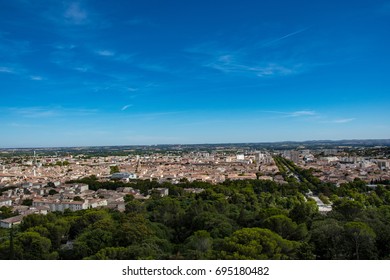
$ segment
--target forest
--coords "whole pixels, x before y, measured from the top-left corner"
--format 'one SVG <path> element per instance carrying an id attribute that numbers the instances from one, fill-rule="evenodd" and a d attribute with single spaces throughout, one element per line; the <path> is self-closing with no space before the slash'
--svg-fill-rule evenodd
<path id="1" fill-rule="evenodd" d="M 77 260 L 85 259 L 100 260 L 121 260 L 144 259 L 162 260 L 189 259 L 265 259 L 279 260 L 390 259 L 390 191 L 386 185 L 379 185 L 374 189 L 367 188 L 367 183 L 359 180 L 337 186 L 321 182 L 311 177 L 310 170 L 296 170 L 302 179 L 299 183 L 295 178 L 288 178 L 288 184 L 278 184 L 272 181 L 260 180 L 246 180 L 228 181 L 215 185 L 203 182 L 189 182 L 185 180 L 179 184 L 162 183 L 140 180 L 130 183 L 133 188 L 137 188 L 146 192 L 156 187 L 169 187 L 169 196 L 162 197 L 152 191 L 150 199 L 141 201 L 130 195 L 125 196 L 126 210 L 122 212 L 106 209 L 91 209 L 73 212 L 55 212 L 44 215 L 33 214 L 25 217 L 21 224 L 11 229 L 0 229 L 0 259 Z M 326 214 L 320 213 L 314 200 L 305 195 L 310 189 L 324 201 L 332 204 L 333 209 Z M 87 178 L 95 189 L 104 187 L 115 188 L 124 184 L 112 181 L 107 185 L 97 183 L 96 178 Z M 205 190 L 198 194 L 186 192 L 186 188 L 200 188 Z M 1 216 L 10 212 L 6 207 L 2 207 Z"/>

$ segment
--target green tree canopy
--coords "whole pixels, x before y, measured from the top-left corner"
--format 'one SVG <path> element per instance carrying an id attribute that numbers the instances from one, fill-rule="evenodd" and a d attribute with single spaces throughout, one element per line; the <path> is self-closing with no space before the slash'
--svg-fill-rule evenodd
<path id="1" fill-rule="evenodd" d="M 233 233 L 232 236 L 224 239 L 223 246 L 219 256 L 224 259 L 295 259 L 297 251 L 300 243 L 283 239 L 281 236 L 268 229 L 256 228 L 243 228 Z"/>

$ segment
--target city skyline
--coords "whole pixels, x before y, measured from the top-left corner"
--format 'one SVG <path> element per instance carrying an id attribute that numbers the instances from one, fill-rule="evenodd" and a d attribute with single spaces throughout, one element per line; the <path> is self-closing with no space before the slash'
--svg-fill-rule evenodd
<path id="1" fill-rule="evenodd" d="M 222 143 L 233 143 L 357 139 L 390 139 L 389 89 L 390 31 L 386 26 L 390 23 L 390 1 L 294 1 L 274 1 L 267 3 L 252 1 L 117 1 L 42 1 L 16 0 L 0 2 L 0 83 L 2 91 L 0 107 L 2 133 L 0 148 L 37 147 Z"/>

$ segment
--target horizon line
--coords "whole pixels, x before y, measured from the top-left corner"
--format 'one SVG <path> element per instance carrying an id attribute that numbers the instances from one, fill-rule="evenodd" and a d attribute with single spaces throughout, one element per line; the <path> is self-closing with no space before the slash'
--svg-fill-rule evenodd
<path id="1" fill-rule="evenodd" d="M 206 143 L 208 142 L 202 143 L 182 143 L 160 144 L 126 144 L 114 145 L 116 144 L 110 145 L 99 145 L 65 146 L 46 146 L 14 147 L 0 147 L 0 150 L 4 150 L 27 149 L 25 150 L 34 149 L 53 149 L 58 148 L 56 149 L 75 148 L 88 148 L 111 147 L 134 147 L 139 146 L 143 147 L 162 146 L 178 146 L 176 145 L 185 146 L 190 146 L 213 145 L 232 145 L 255 144 L 267 144 L 290 143 L 296 143 L 319 142 L 334 142 L 357 141 L 373 141 L 378 142 L 382 141 L 386 142 L 389 141 L 390 143 L 390 138 L 386 138 L 380 139 L 370 138 L 360 139 L 354 138 L 356 139 L 340 139 L 334 140 L 330 139 L 312 140 L 291 140 L 273 141 L 251 142 L 224 142 Z"/>

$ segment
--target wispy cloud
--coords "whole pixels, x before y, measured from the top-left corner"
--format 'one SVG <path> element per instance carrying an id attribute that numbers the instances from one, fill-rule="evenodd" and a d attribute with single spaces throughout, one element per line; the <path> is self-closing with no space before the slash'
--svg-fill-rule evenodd
<path id="1" fill-rule="evenodd" d="M 6 73 L 13 74 L 15 73 L 14 69 L 7 67 L 0 67 L 0 73 Z"/>
<path id="2" fill-rule="evenodd" d="M 225 73 L 242 74 L 248 74 L 253 75 L 259 77 L 284 76 L 299 73 L 303 66 L 302 64 L 285 65 L 278 63 L 267 63 L 265 62 L 257 64 L 251 64 L 236 60 L 232 55 L 222 55 L 213 62 L 205 65 L 206 66 Z"/>
<path id="3" fill-rule="evenodd" d="M 279 115 L 284 118 L 293 118 L 315 116 L 319 116 L 319 115 L 316 111 L 312 110 L 300 110 L 296 111 L 289 112 L 285 111 L 262 111 L 260 112 L 274 114 L 276 115 Z"/>
<path id="4" fill-rule="evenodd" d="M 81 9 L 80 3 L 76 2 L 73 2 L 68 5 L 64 13 L 64 17 L 68 23 L 71 23 L 77 25 L 84 24 L 88 22 L 88 14 L 86 10 L 82 8 Z"/>
<path id="5" fill-rule="evenodd" d="M 44 80 L 44 78 L 40 76 L 30 76 L 30 79 L 36 81 L 40 81 Z"/>
<path id="6" fill-rule="evenodd" d="M 263 42 L 262 46 L 268 46 L 273 45 L 283 40 L 293 36 L 301 33 L 307 30 L 309 28 L 305 28 L 287 34 L 272 40 L 264 43 Z"/>
<path id="7" fill-rule="evenodd" d="M 121 110 L 122 111 L 124 111 L 133 106 L 133 104 L 126 104 L 128 105 L 123 106 Z"/>
<path id="8" fill-rule="evenodd" d="M 77 45 L 71 44 L 54 44 L 56 45 L 52 45 L 55 49 L 62 50 L 71 50 L 77 47 L 75 46 Z"/>
<path id="9" fill-rule="evenodd" d="M 109 58 L 111 61 L 120 62 L 126 63 L 133 62 L 133 57 L 134 59 L 135 54 L 118 53 L 112 50 L 104 49 L 100 49 L 98 50 L 92 51 L 96 54 L 103 57 Z"/>
<path id="10" fill-rule="evenodd" d="M 271 63 L 267 65 L 262 67 L 255 67 L 254 70 L 258 77 L 277 76 L 283 76 L 295 74 L 299 73 L 302 68 L 302 64 L 290 65 L 282 65 L 274 63 Z"/>
<path id="11" fill-rule="evenodd" d="M 30 77 L 35 75 L 31 75 L 30 71 L 23 66 L 17 63 L 12 63 L 14 64 L 9 64 L 5 66 L 0 66 L 0 73 L 9 74 L 15 75 L 22 79 L 30 79 L 32 78 Z"/>
<path id="12" fill-rule="evenodd" d="M 261 111 L 259 112 L 277 115 L 279 115 L 279 118 L 303 119 L 313 122 L 316 122 L 320 124 L 342 124 L 351 122 L 357 119 L 353 118 L 336 118 L 338 119 L 331 118 L 320 112 L 317 112 L 313 110 L 299 110 L 290 112 L 284 111 Z"/>
<path id="13" fill-rule="evenodd" d="M 135 92 L 139 90 L 138 88 L 129 87 L 126 89 L 130 92 Z"/>
<path id="14" fill-rule="evenodd" d="M 289 116 L 293 117 L 308 116 L 313 116 L 318 114 L 314 111 L 304 110 L 302 111 L 296 111 L 289 114 Z"/>
<path id="15" fill-rule="evenodd" d="M 77 66 L 73 68 L 74 70 L 85 73 L 86 72 L 90 70 L 91 68 L 87 66 Z"/>
<path id="16" fill-rule="evenodd" d="M 262 78 L 295 75 L 306 71 L 310 68 L 308 63 L 301 59 L 299 60 L 292 54 L 276 55 L 264 52 L 259 52 L 257 47 L 251 46 L 247 46 L 241 49 L 229 48 L 225 46 L 220 46 L 215 43 L 206 43 L 184 50 L 193 56 L 195 64 L 201 62 L 203 67 L 205 67 L 216 70 L 231 75 L 243 75 Z M 293 33 L 283 36 L 286 37 L 293 36 Z M 281 37 L 279 40 L 283 40 Z"/>
<path id="17" fill-rule="evenodd" d="M 215 41 L 205 42 L 185 49 L 184 52 L 189 53 L 193 59 L 194 63 L 200 63 L 202 67 L 207 67 L 224 73 L 230 75 L 243 75 L 263 78 L 289 76 L 299 74 L 307 71 L 316 65 L 305 58 L 304 46 L 299 46 L 297 40 L 289 40 L 290 48 L 266 48 L 269 46 L 277 46 L 279 42 L 287 40 L 304 32 L 310 28 L 302 28 L 297 30 L 275 38 L 262 39 L 258 39 L 250 44 L 241 45 L 236 43 L 224 44 Z"/>
<path id="18" fill-rule="evenodd" d="M 29 118 L 45 118 L 52 117 L 58 115 L 58 111 L 57 111 L 53 109 L 36 107 L 28 107 L 26 108 L 11 108 L 10 111 L 15 114 L 22 117 Z"/>
<path id="19" fill-rule="evenodd" d="M 32 52 L 33 50 L 29 41 L 23 40 L 17 40 L 8 35 L 9 34 L 5 34 L 0 36 L 0 58 L 3 57 L 7 59 L 7 60 L 12 59 L 18 58 L 19 56 L 27 54 Z"/>
<path id="20" fill-rule="evenodd" d="M 345 118 L 343 119 L 337 119 L 330 122 L 335 123 L 341 123 L 339 124 L 343 123 L 347 123 L 351 122 L 355 120 L 355 118 Z"/>
<path id="21" fill-rule="evenodd" d="M 96 114 L 99 111 L 95 109 L 75 108 L 65 108 L 58 106 L 52 107 L 16 107 L 4 109 L 0 110 L 2 111 L 10 113 L 19 117 L 28 118 L 48 118 L 68 116 L 84 116 Z"/>
<path id="22" fill-rule="evenodd" d="M 89 3 L 94 1 L 74 0 L 66 0 L 62 1 L 51 1 L 50 5 L 41 4 L 42 8 L 36 11 L 37 15 L 42 17 L 43 20 L 47 21 L 51 24 L 55 24 L 56 32 L 63 37 L 71 38 L 75 42 L 80 42 L 85 43 L 96 35 L 90 30 L 100 30 L 105 29 L 111 26 L 111 23 L 105 17 L 98 13 L 91 3 Z M 33 1 L 37 3 L 41 1 Z"/>
<path id="23" fill-rule="evenodd" d="M 85 62 L 83 58 L 79 58 L 77 55 L 72 52 L 68 51 L 56 51 L 52 53 L 51 52 L 50 62 L 56 65 L 61 68 L 65 69 L 74 70 L 80 72 L 85 72 L 89 71 L 94 68 L 93 67 L 87 63 Z"/>
<path id="24" fill-rule="evenodd" d="M 37 75 L 32 75 L 28 70 L 21 66 L 17 64 L 12 64 L 12 66 L 11 67 L 7 66 L 0 66 L 0 75 L 1 73 L 8 74 L 12 74 L 17 76 L 23 79 L 26 79 L 38 81 L 44 80 L 45 79 L 41 76 Z"/>
<path id="25" fill-rule="evenodd" d="M 101 56 L 104 56 L 111 57 L 115 55 L 115 52 L 108 50 L 98 50 L 96 51 L 95 52 L 95 53 Z"/>
<path id="26" fill-rule="evenodd" d="M 158 119 L 160 119 L 164 117 L 175 116 L 177 117 L 182 114 L 187 113 L 186 111 L 173 111 L 169 112 L 158 112 L 142 113 L 132 115 L 136 118 L 138 118 L 147 121 Z"/>

